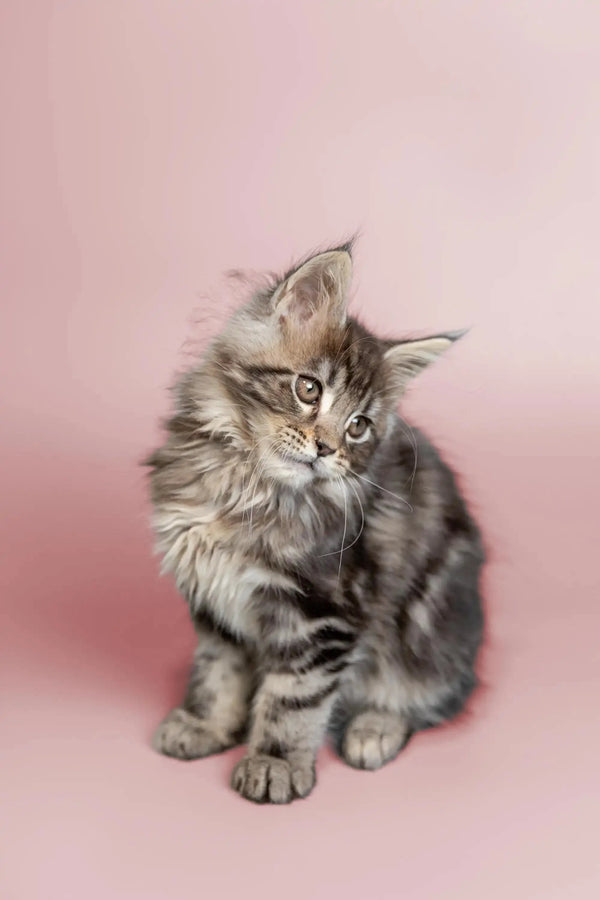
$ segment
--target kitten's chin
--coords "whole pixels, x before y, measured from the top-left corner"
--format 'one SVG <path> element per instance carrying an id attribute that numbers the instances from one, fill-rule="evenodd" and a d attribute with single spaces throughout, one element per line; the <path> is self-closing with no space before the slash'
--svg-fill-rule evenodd
<path id="1" fill-rule="evenodd" d="M 296 488 L 301 488 L 310 483 L 329 481 L 334 475 L 328 466 L 323 464 L 322 460 L 317 459 L 308 462 L 280 457 L 276 459 L 271 459 L 263 471 L 267 474 L 283 484 Z"/>
<path id="2" fill-rule="evenodd" d="M 284 484 L 294 487 L 302 487 L 315 480 L 318 476 L 313 464 L 301 461 L 277 459 L 270 461 L 269 465 L 265 469 L 265 473 Z"/>

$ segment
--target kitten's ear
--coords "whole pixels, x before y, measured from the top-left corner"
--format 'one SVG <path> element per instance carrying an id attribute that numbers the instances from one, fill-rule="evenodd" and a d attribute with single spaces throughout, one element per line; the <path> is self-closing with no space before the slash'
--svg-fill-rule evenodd
<path id="1" fill-rule="evenodd" d="M 281 322 L 297 325 L 305 325 L 316 316 L 343 324 L 346 317 L 346 301 L 352 273 L 352 263 L 350 253 L 344 249 L 319 254 L 310 259 L 296 270 L 278 287 L 273 296 L 273 306 Z"/>
<path id="2" fill-rule="evenodd" d="M 414 340 L 407 340 L 394 342 L 390 341 L 386 342 L 388 348 L 384 354 L 384 364 L 388 373 L 388 380 L 393 391 L 401 392 L 409 380 L 433 362 L 455 342 L 467 333 L 468 329 L 464 329 Z"/>

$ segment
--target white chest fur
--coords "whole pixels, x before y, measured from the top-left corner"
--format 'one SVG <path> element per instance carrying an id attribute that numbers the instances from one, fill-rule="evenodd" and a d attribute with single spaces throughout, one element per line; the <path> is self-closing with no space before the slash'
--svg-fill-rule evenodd
<path id="1" fill-rule="evenodd" d="M 239 530 L 229 529 L 218 520 L 200 521 L 192 517 L 184 524 L 180 515 L 170 517 L 164 510 L 155 514 L 154 523 L 158 537 L 157 546 L 163 557 L 162 571 L 174 573 L 178 588 L 188 601 L 192 610 L 208 609 L 216 619 L 236 635 L 250 639 L 257 637 L 258 623 L 256 612 L 262 591 L 271 588 L 294 589 L 293 581 L 280 573 L 272 570 L 255 558 Z"/>

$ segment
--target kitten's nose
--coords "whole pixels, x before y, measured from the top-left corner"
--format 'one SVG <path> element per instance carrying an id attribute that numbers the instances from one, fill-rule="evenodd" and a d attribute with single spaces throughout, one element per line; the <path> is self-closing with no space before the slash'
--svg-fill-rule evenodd
<path id="1" fill-rule="evenodd" d="M 336 452 L 336 448 L 333 448 L 324 442 L 316 438 L 317 457 L 324 457 L 332 454 Z"/>

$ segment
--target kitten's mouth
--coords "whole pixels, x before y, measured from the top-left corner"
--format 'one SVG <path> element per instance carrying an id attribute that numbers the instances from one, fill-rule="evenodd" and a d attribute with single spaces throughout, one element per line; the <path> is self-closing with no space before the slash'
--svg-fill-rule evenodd
<path id="1" fill-rule="evenodd" d="M 325 474 L 321 470 L 318 457 L 310 458 L 301 458 L 289 455 L 277 454 L 277 469 L 279 473 L 285 477 L 296 478 L 304 476 L 304 480 L 310 478 L 321 476 Z"/>
<path id="2" fill-rule="evenodd" d="M 322 482 L 337 478 L 343 474 L 342 470 L 337 468 L 334 469 L 329 465 L 317 457 L 311 460 L 304 460 L 288 458 L 283 461 L 282 474 L 291 480 L 295 479 L 301 483 L 306 483 L 309 481 L 317 481 Z"/>
<path id="3" fill-rule="evenodd" d="M 291 457 L 284 458 L 282 457 L 284 463 L 291 464 L 296 467 L 312 469 L 314 470 L 315 467 L 318 462 L 318 458 L 310 459 L 299 459 Z"/>

